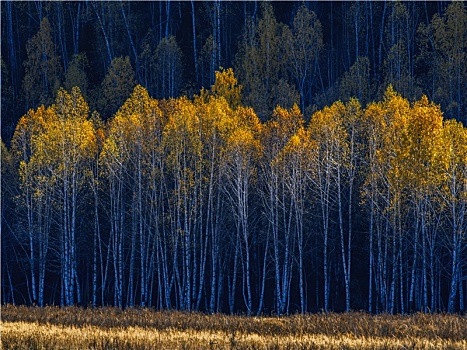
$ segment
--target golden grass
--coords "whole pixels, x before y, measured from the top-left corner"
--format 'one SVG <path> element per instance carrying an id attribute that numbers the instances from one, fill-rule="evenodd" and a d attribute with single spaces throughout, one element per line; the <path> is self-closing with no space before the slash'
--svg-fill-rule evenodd
<path id="1" fill-rule="evenodd" d="M 149 309 L 128 309 L 124 311 L 113 308 L 83 309 L 79 308 L 59 308 L 55 307 L 37 308 L 17 307 L 9 305 L 2 307 L 1 342 L 3 349 L 363 349 L 467 349 L 467 318 L 457 315 L 435 314 L 416 314 L 409 316 L 378 315 L 374 316 L 363 313 L 332 314 L 312 314 L 283 317 L 257 317 L 214 315 L 207 315 L 199 313 L 167 312 L 154 311 Z"/>

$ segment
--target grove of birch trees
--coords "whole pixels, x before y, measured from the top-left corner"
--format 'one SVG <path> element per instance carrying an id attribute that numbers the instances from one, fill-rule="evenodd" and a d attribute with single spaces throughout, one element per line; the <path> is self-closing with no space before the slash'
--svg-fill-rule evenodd
<path id="1" fill-rule="evenodd" d="M 467 50 L 467 8 L 464 2 L 435 1 L 431 2 L 373 1 L 288 2 L 228 1 L 103 2 L 93 1 L 1 1 L 1 240 L 1 303 L 131 307 L 135 306 L 209 312 L 282 315 L 297 312 L 364 310 L 372 313 L 465 312 L 467 293 Z"/>
<path id="2" fill-rule="evenodd" d="M 389 86 L 381 100 L 364 105 L 356 98 L 332 103 L 305 118 L 297 103 L 290 108 L 276 107 L 267 121 L 262 122 L 254 109 L 242 103 L 242 88 L 231 69 L 216 71 L 214 84 L 190 98 L 155 99 L 139 84 L 106 122 L 90 109 L 79 87 L 58 90 L 54 103 L 31 109 L 18 121 L 10 148 L 2 144 L 2 230 L 2 303 L 16 303 L 131 307 L 136 306 L 199 311 L 255 314 L 364 309 L 374 313 L 404 313 L 416 311 L 464 312 L 467 284 L 467 130 L 460 122 L 444 118 L 440 107 L 424 96 L 412 103 Z"/>

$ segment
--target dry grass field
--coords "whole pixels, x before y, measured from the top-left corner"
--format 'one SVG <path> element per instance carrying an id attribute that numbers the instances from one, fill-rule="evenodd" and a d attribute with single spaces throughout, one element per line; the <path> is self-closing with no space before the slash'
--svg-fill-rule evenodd
<path id="1" fill-rule="evenodd" d="M 467 349 L 467 317 L 456 315 L 436 314 L 432 315 L 420 313 L 408 316 L 379 315 L 375 316 L 363 313 L 294 315 L 285 317 L 256 317 L 216 315 L 207 315 L 199 313 L 169 312 L 154 311 L 149 309 L 127 309 L 123 311 L 113 308 L 84 309 L 71 307 L 63 308 L 54 307 L 34 308 L 6 305 L 1 308 L 1 349 L 8 349 L 191 349 L 393 349 Z"/>

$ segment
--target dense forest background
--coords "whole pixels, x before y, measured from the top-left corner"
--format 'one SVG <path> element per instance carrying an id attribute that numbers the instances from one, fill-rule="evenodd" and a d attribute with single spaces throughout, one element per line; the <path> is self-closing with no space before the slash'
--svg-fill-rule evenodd
<path id="1" fill-rule="evenodd" d="M 279 314 L 297 311 L 366 309 L 372 312 L 404 312 L 416 310 L 464 311 L 467 286 L 466 234 L 467 149 L 467 68 L 465 62 L 467 39 L 467 14 L 464 2 L 186 2 L 8 2 L 1 2 L 2 186 L 2 301 L 43 305 L 48 303 L 155 307 L 228 312 L 273 312 Z"/>
<path id="2" fill-rule="evenodd" d="M 97 110 L 104 119 L 109 118 L 129 95 L 135 84 L 140 83 L 155 98 L 190 96 L 202 87 L 210 88 L 214 81 L 214 73 L 220 67 L 233 68 L 243 87 L 244 102 L 254 108 L 262 120 L 268 119 L 277 103 L 286 108 L 297 102 L 308 119 L 311 112 L 335 101 L 355 96 L 365 103 L 381 98 L 389 83 L 408 100 L 415 100 L 426 94 L 430 100 L 440 104 L 446 116 L 466 123 L 466 72 L 464 61 L 466 42 L 465 6 L 444 1 L 430 2 L 334 2 L 303 2 L 309 13 L 298 15 L 302 2 L 276 2 L 266 3 L 255 1 L 221 2 L 176 1 L 158 2 L 53 2 L 37 1 L 19 2 L 3 1 L 1 7 L 2 140 L 10 142 L 17 121 L 28 109 L 52 102 L 59 87 L 79 86 L 92 110 Z"/>

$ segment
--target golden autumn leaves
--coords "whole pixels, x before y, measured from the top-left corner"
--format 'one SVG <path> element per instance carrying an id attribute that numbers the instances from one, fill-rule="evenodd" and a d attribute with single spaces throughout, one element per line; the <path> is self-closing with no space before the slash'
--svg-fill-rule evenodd
<path id="1" fill-rule="evenodd" d="M 412 104 L 389 88 L 382 102 L 373 102 L 363 109 L 355 98 L 344 104 L 339 101 L 313 114 L 307 126 L 297 104 L 288 110 L 278 106 L 269 121 L 262 123 L 251 108 L 241 106 L 241 89 L 231 69 L 216 73 L 216 81 L 210 92 L 204 90 L 192 100 L 185 97 L 167 100 L 156 100 L 150 97 L 145 89 L 138 85 L 128 99 L 111 120 L 105 123 L 89 115 L 89 108 L 77 87 L 70 92 L 60 89 L 54 105 L 29 111 L 18 123 L 12 143 L 13 153 L 18 162 L 19 178 L 24 187 L 35 178 L 39 182 L 54 178 L 76 167 L 81 181 L 85 181 L 84 171 L 90 162 L 97 159 L 109 169 L 117 162 L 120 166 L 135 159 L 136 151 L 145 164 L 140 170 L 151 172 L 148 156 L 157 152 L 159 161 L 166 161 L 169 167 L 181 166 L 179 156 L 183 147 L 184 156 L 203 158 L 208 149 L 216 148 L 215 159 L 203 159 L 201 163 L 205 166 L 207 161 L 230 162 L 241 157 L 242 166 L 260 167 L 261 159 L 274 162 L 284 161 L 291 162 L 300 154 L 300 166 L 307 176 L 318 176 L 319 167 L 326 164 L 328 173 L 335 166 L 353 167 L 350 152 L 357 152 L 362 171 L 360 175 L 367 179 L 365 183 L 376 181 L 393 187 L 396 193 L 406 188 L 429 191 L 444 186 L 455 177 L 461 179 L 467 163 L 467 142 L 466 129 L 459 123 L 452 120 L 444 120 L 439 106 L 429 102 L 426 97 Z"/>

